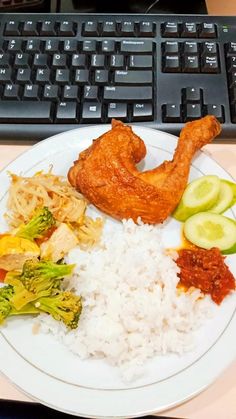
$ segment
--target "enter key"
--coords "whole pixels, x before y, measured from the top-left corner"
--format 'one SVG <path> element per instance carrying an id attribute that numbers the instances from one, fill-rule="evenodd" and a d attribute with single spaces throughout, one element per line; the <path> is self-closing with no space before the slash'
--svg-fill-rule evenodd
<path id="1" fill-rule="evenodd" d="M 119 84 L 120 85 L 124 84 L 147 85 L 152 84 L 152 82 L 153 76 L 152 71 L 132 71 L 126 70 L 128 71 L 122 70 L 116 70 L 115 72 L 115 76 L 114 80 L 115 84 Z"/>

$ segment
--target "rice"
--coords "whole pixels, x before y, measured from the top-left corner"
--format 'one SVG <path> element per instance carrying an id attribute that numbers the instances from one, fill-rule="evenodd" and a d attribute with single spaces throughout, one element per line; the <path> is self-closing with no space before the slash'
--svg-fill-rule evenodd
<path id="1" fill-rule="evenodd" d="M 194 344 L 194 332 L 205 320 L 210 304 L 208 299 L 199 299 L 200 291 L 196 290 L 185 293 L 176 288 L 179 280 L 177 276 L 179 269 L 172 257 L 165 250 L 162 243 L 164 226 L 136 225 L 131 219 L 122 223 L 106 223 L 103 234 L 101 246 L 86 251 L 77 247 L 71 251 L 66 259 L 66 263 L 77 263 L 75 274 L 66 285 L 82 296 L 83 302 L 83 308 L 78 329 L 68 332 L 63 324 L 56 322 L 49 316 L 43 316 L 42 327 L 44 331 L 51 332 L 71 350 L 83 359 L 91 357 L 103 358 L 110 364 L 120 368 L 121 374 L 124 380 L 130 380 L 135 378 L 139 367 L 145 364 L 146 360 L 160 354 L 175 353 L 181 354 L 192 349 Z"/>

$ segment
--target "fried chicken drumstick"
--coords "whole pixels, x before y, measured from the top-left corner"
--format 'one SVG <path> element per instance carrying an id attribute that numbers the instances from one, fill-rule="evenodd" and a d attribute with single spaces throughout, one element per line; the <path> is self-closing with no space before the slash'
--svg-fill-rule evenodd
<path id="1" fill-rule="evenodd" d="M 172 161 L 165 161 L 157 168 L 143 172 L 138 171 L 136 165 L 146 156 L 146 148 L 143 140 L 134 133 L 130 127 L 117 120 L 112 120 L 112 129 L 101 136 L 87 149 L 80 153 L 78 160 L 74 162 L 74 166 L 69 169 L 68 176 L 69 182 L 93 204 L 102 211 L 117 219 L 126 219 L 131 218 L 136 222 L 139 216 L 144 223 L 154 224 L 163 222 L 173 211 L 179 202 L 187 184 L 191 161 L 195 153 L 203 146 L 211 142 L 221 131 L 220 124 L 214 116 L 207 116 L 202 119 L 187 123 L 181 131 L 176 149 Z"/>

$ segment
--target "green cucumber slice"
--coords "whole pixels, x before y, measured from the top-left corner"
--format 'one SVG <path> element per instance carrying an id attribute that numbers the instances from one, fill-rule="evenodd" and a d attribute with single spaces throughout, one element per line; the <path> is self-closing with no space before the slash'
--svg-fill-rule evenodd
<path id="1" fill-rule="evenodd" d="M 228 184 L 231 188 L 233 192 L 233 197 L 230 207 L 232 207 L 236 202 L 236 183 L 223 179 L 221 180 Z"/>
<path id="2" fill-rule="evenodd" d="M 184 227 L 184 234 L 189 241 L 198 246 L 205 249 L 209 249 L 213 247 L 216 247 L 220 249 L 222 253 L 227 254 L 236 253 L 236 222 L 229 218 L 222 215 L 216 214 L 209 212 L 201 212 L 192 216 L 185 222 Z"/>
<path id="3" fill-rule="evenodd" d="M 231 203 L 233 202 L 234 195 L 232 187 L 225 181 L 221 179 L 220 186 L 220 190 L 219 195 L 217 201 L 213 207 L 211 207 L 209 211 L 215 213 L 219 214 L 224 212 L 229 208 L 231 207 Z"/>
<path id="4" fill-rule="evenodd" d="M 206 175 L 193 181 L 189 184 L 185 190 L 178 206 L 174 212 L 173 217 L 180 221 L 184 221 L 191 216 L 199 212 L 205 211 L 212 207 L 217 201 L 219 195 L 221 182 L 218 176 L 212 175 Z"/>

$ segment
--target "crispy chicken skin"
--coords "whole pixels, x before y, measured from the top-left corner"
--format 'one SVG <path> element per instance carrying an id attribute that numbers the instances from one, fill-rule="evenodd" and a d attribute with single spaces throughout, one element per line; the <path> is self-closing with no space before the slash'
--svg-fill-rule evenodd
<path id="1" fill-rule="evenodd" d="M 112 120 L 112 129 L 101 136 L 87 149 L 80 153 L 78 160 L 74 162 L 74 166 L 69 169 L 68 176 L 69 182 L 78 190 L 93 204 L 103 212 L 117 219 L 126 219 L 131 218 L 136 222 L 139 216 L 144 223 L 154 224 L 163 222 L 173 211 L 179 202 L 187 184 L 191 161 L 195 153 L 204 145 L 211 142 L 221 131 L 220 124 L 214 116 L 207 116 L 202 119 L 187 123 L 181 131 L 176 149 L 172 161 L 165 161 L 157 168 L 143 172 L 138 171 L 136 165 L 146 156 L 146 148 L 143 140 L 134 133 L 130 127 L 117 120 Z"/>

